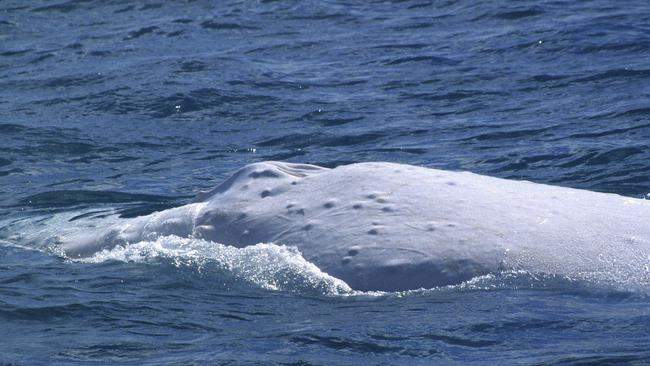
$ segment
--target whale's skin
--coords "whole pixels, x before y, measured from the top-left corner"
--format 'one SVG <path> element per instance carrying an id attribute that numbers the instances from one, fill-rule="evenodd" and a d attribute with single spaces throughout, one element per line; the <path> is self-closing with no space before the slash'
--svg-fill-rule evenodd
<path id="1" fill-rule="evenodd" d="M 343 280 L 356 290 L 404 290 L 456 284 L 476 276 L 507 270 L 523 270 L 566 275 L 611 272 L 630 267 L 632 271 L 648 269 L 650 248 L 650 201 L 609 194 L 520 181 L 502 179 L 465 172 L 455 172 L 391 163 L 358 163 L 330 169 L 313 165 L 276 162 L 260 162 L 243 167 L 211 191 L 200 194 L 193 203 L 125 221 L 105 229 L 63 239 L 62 249 L 71 257 L 88 256 L 100 250 L 167 235 L 199 238 L 239 247 L 268 242 L 297 247 L 305 258 L 327 273 Z"/>

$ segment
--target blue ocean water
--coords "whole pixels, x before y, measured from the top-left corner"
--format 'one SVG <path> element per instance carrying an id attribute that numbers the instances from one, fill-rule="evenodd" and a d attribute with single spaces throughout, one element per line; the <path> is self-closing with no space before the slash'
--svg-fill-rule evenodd
<path id="1" fill-rule="evenodd" d="M 240 166 L 256 161 L 279 160 L 333 166 L 362 161 L 390 161 L 642 197 L 650 192 L 650 7 L 646 1 L 541 1 L 495 2 L 406 0 L 402 1 L 103 1 L 83 0 L 21 1 L 0 1 L 0 362 L 6 364 L 275 364 L 300 365 L 401 364 L 566 364 L 650 364 L 650 302 L 647 290 L 526 273 L 497 273 L 455 286 L 400 293 L 348 293 L 286 248 L 265 246 L 242 250 L 171 238 L 84 261 L 66 260 L 42 234 L 76 226 L 80 219 L 99 220 L 139 215 L 187 203 L 198 191 L 212 187 Z"/>

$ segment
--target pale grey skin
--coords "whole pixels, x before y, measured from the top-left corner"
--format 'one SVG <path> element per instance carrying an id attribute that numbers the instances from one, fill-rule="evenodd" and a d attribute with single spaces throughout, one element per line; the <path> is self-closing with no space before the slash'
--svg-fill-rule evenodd
<path id="1" fill-rule="evenodd" d="M 108 228 L 63 239 L 63 248 L 70 257 L 88 256 L 99 250 L 167 235 L 199 238 L 239 247 L 265 242 L 297 247 L 305 258 L 327 273 L 343 280 L 356 290 L 404 290 L 460 283 L 476 276 L 506 270 L 518 269 L 577 277 L 616 281 L 618 276 L 633 276 L 644 284 L 649 281 L 647 267 L 650 263 L 650 201 L 620 196 L 519 181 L 506 180 L 462 172 L 453 172 L 389 163 L 361 163 L 329 169 L 312 165 L 275 162 L 262 162 L 246 166 L 212 190 L 199 195 L 194 203 L 125 221 Z"/>

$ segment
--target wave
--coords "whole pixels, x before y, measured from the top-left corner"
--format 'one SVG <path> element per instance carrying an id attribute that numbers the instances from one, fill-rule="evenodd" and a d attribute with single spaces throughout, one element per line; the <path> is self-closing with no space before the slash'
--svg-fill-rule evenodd
<path id="1" fill-rule="evenodd" d="M 182 238 L 174 235 L 161 237 L 153 241 L 144 241 L 99 252 L 88 258 L 78 259 L 67 258 L 70 262 L 91 263 L 101 263 L 109 261 L 144 263 L 156 263 L 161 262 L 170 263 L 177 267 L 187 267 L 195 269 L 200 273 L 217 272 L 234 281 L 240 281 L 263 289 L 275 291 L 286 291 L 304 294 L 318 294 L 327 296 L 348 295 L 355 293 L 345 282 L 323 272 L 316 266 L 303 258 L 300 252 L 294 247 L 264 243 L 242 248 L 233 247 L 200 239 Z"/>

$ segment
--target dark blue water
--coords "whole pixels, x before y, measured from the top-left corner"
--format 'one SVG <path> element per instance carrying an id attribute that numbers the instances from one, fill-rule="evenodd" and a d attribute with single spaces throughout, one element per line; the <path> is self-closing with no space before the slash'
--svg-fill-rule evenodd
<path id="1" fill-rule="evenodd" d="M 0 364 L 271 364 L 314 365 L 353 364 L 650 364 L 650 306 L 648 291 L 520 273 L 499 273 L 454 287 L 390 294 L 339 294 L 327 279 L 284 252 L 263 248 L 245 253 L 194 242 L 170 252 L 154 246 L 86 261 L 65 260 L 51 243 L 39 242 L 43 234 L 74 226 L 81 216 L 97 220 L 140 215 L 189 202 L 196 192 L 213 186 L 237 168 L 254 161 L 279 160 L 333 166 L 362 161 L 392 161 L 642 197 L 650 191 L 650 6 L 646 1 L 524 1 L 514 2 L 432 1 L 120 1 L 0 1 L 0 266 Z"/>

